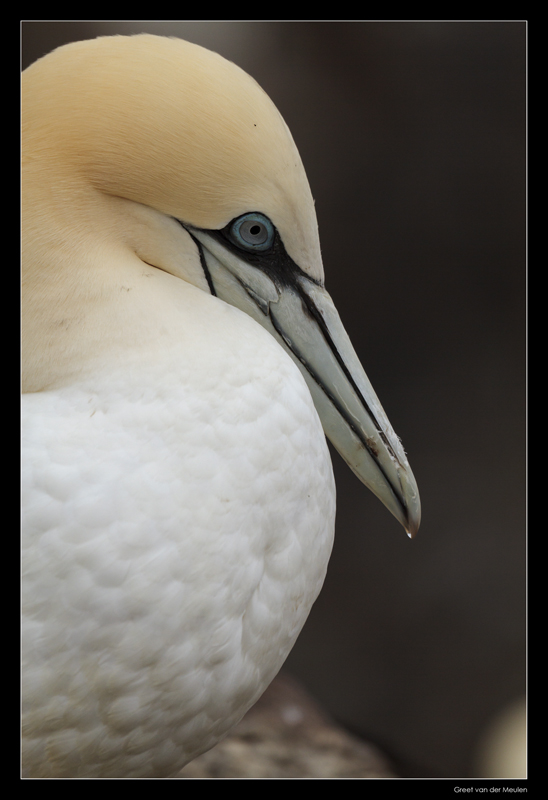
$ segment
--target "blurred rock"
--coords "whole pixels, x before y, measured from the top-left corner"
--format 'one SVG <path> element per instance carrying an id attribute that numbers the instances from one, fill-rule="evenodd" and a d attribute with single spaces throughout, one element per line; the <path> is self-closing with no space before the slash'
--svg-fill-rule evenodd
<path id="1" fill-rule="evenodd" d="M 280 674 L 257 703 L 224 741 L 186 766 L 177 777 L 189 779 L 202 778 L 378 778 L 395 777 L 385 757 L 373 746 L 354 737 L 332 722 L 300 685 L 286 674 Z"/>
<path id="2" fill-rule="evenodd" d="M 476 773 L 478 778 L 489 778 L 514 779 L 527 778 L 527 712 L 525 700 L 521 700 L 503 709 L 492 721 L 484 733 L 478 747 Z"/>

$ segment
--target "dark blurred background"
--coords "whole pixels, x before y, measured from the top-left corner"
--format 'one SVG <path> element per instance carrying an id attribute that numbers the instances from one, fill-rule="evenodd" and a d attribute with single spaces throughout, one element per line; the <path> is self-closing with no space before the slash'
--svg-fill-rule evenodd
<path id="1" fill-rule="evenodd" d="M 416 541 L 410 542 L 397 523 L 333 453 L 338 492 L 337 536 L 326 585 L 286 666 L 338 721 L 354 732 L 379 744 L 394 760 L 401 776 L 456 777 L 473 775 L 477 740 L 492 716 L 525 693 L 525 171 L 526 23 L 518 21 L 226 22 L 22 22 L 23 67 L 65 42 L 105 35 L 147 32 L 184 38 L 217 51 L 253 75 L 281 110 L 299 147 L 316 202 L 327 284 L 359 355 L 395 429 L 402 438 L 421 491 L 424 521 Z"/>

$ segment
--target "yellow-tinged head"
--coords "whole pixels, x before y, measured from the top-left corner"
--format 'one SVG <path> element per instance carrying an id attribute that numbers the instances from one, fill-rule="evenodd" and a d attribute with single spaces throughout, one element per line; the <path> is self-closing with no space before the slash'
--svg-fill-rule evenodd
<path id="1" fill-rule="evenodd" d="M 270 99 L 251 77 L 223 57 L 188 42 L 142 34 L 134 37 L 108 37 L 64 46 L 29 67 L 23 75 L 23 330 L 25 387 L 29 392 L 69 383 L 84 367 L 95 370 L 108 351 L 122 364 L 131 349 L 134 358 L 156 338 L 161 350 L 160 329 L 169 337 L 161 293 L 152 303 L 146 291 L 130 293 L 147 272 L 173 276 L 245 311 L 272 334 L 297 364 L 306 380 L 327 435 L 356 474 L 370 488 L 413 535 L 421 519 L 418 490 L 404 452 L 364 372 L 325 289 L 314 205 L 304 169 L 288 128 Z"/>
<path id="2" fill-rule="evenodd" d="M 217 229 L 252 209 L 268 214 L 280 232 L 288 253 L 313 278 L 323 280 L 323 274 L 314 204 L 302 162 L 287 125 L 268 96 L 250 76 L 232 62 L 200 46 L 178 39 L 143 34 L 130 37 L 117 36 L 73 43 L 60 48 L 31 65 L 23 74 L 23 130 L 26 157 L 54 160 L 60 179 L 85 181 L 103 193 L 136 201 L 202 229 Z"/>

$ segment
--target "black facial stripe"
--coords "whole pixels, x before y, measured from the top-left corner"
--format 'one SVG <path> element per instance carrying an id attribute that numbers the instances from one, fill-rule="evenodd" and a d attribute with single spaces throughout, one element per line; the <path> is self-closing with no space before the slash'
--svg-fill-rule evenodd
<path id="1" fill-rule="evenodd" d="M 195 243 L 198 249 L 200 260 L 201 265 L 209 287 L 210 292 L 213 296 L 217 296 L 210 272 L 207 266 L 201 243 L 196 239 L 189 230 L 185 228 Z"/>

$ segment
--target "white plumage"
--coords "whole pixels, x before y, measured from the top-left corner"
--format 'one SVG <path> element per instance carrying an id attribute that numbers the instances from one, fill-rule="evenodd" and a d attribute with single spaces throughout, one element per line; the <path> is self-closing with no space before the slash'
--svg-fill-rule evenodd
<path id="1" fill-rule="evenodd" d="M 179 40 L 141 36 L 98 39 L 58 49 L 24 73 L 23 482 L 24 531 L 23 646 L 23 770 L 28 777 L 156 777 L 172 775 L 192 758 L 215 744 L 259 697 L 285 660 L 321 587 L 332 545 L 335 496 L 331 464 L 313 396 L 326 430 L 354 470 L 413 533 L 419 523 L 418 493 L 405 456 L 359 364 L 325 290 L 312 198 L 297 151 L 280 114 L 253 80 L 220 56 Z"/>

